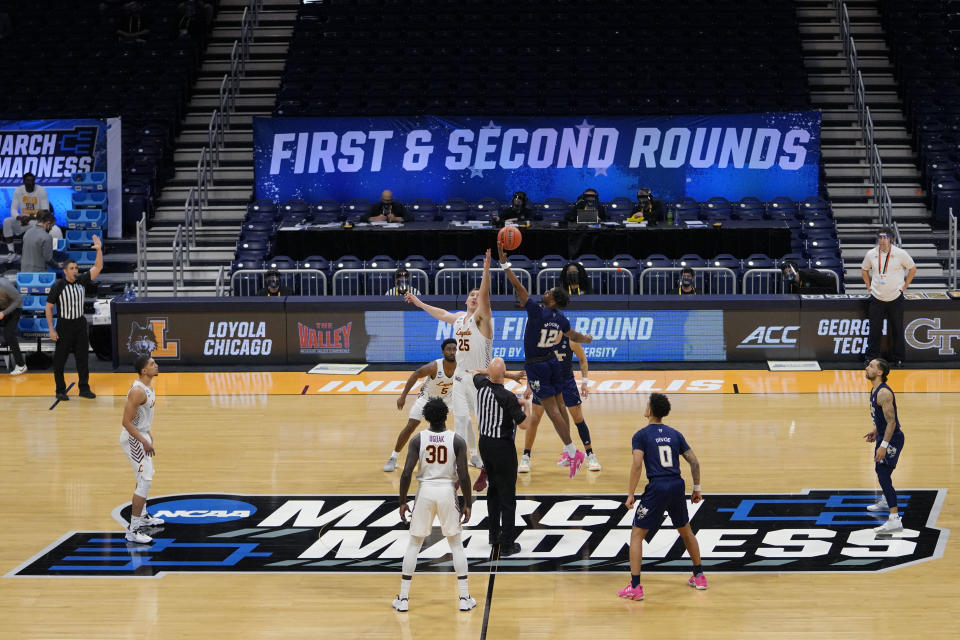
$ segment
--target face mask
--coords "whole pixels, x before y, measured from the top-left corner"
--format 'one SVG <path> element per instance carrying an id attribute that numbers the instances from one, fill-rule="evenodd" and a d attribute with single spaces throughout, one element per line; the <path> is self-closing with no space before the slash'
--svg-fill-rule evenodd
<path id="1" fill-rule="evenodd" d="M 688 276 L 686 276 L 681 278 L 681 283 L 684 287 L 688 287 L 693 285 L 693 278 Z"/>
<path id="2" fill-rule="evenodd" d="M 574 285 L 579 284 L 579 274 L 576 272 L 567 272 L 566 275 L 566 280 L 567 284 Z"/>
<path id="3" fill-rule="evenodd" d="M 792 268 L 785 271 L 784 275 L 785 279 L 789 282 L 794 282 L 797 278 L 797 274 Z"/>
<path id="4" fill-rule="evenodd" d="M 271 278 L 266 281 L 266 285 L 270 288 L 279 288 L 280 284 L 279 280 L 275 278 Z"/>

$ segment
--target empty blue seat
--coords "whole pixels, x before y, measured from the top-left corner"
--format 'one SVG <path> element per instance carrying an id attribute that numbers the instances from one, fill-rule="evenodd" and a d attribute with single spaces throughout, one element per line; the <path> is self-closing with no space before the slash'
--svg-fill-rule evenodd
<path id="1" fill-rule="evenodd" d="M 593 268 L 606 268 L 606 261 L 594 254 L 583 254 L 574 259 L 579 263 L 588 269 Z"/>
<path id="2" fill-rule="evenodd" d="M 499 201 L 493 198 L 485 198 L 476 202 L 471 205 L 471 214 L 473 219 L 486 219 L 493 215 L 497 215 L 502 205 Z"/>
<path id="3" fill-rule="evenodd" d="M 367 268 L 376 269 L 391 269 L 395 270 L 397 267 L 397 261 L 390 257 L 385 255 L 377 255 L 367 261 Z"/>
<path id="4" fill-rule="evenodd" d="M 551 268 L 561 268 L 570 261 L 569 260 L 557 254 L 549 254 L 544 256 L 538 261 L 540 270 Z"/>
<path id="5" fill-rule="evenodd" d="M 637 270 L 640 264 L 638 260 L 629 254 L 618 254 L 608 261 L 608 266 L 614 268 L 621 268 L 633 271 Z"/>
<path id="6" fill-rule="evenodd" d="M 49 293 L 50 287 L 56 282 L 56 274 L 48 272 L 19 272 L 16 277 L 16 285 L 21 294 L 38 294 Z"/>
<path id="7" fill-rule="evenodd" d="M 237 255 L 234 261 L 231 265 L 231 273 L 240 270 L 254 270 L 261 269 L 263 265 L 263 261 L 262 258 L 254 255 Z"/>
<path id="8" fill-rule="evenodd" d="M 96 208 L 90 209 L 75 209 L 67 210 L 65 214 L 68 229 L 103 229 L 106 225 L 106 216 L 102 209 Z"/>
<path id="9" fill-rule="evenodd" d="M 248 205 L 248 212 L 257 212 L 265 214 L 275 214 L 277 211 L 277 206 L 273 201 L 266 199 L 259 199 Z"/>
<path id="10" fill-rule="evenodd" d="M 438 214 L 438 205 L 432 200 L 424 198 L 419 198 L 409 205 L 408 211 L 413 217 L 414 221 L 431 221 L 435 220 Z"/>
<path id="11" fill-rule="evenodd" d="M 79 172 L 72 175 L 72 183 L 74 191 L 106 191 L 107 174 L 104 172 Z"/>
<path id="12" fill-rule="evenodd" d="M 708 266 L 706 260 L 697 254 L 684 254 L 681 258 L 677 260 L 674 266 L 679 267 L 683 267 L 700 268 Z"/>
<path id="13" fill-rule="evenodd" d="M 731 269 L 738 272 L 741 268 L 741 261 L 737 258 L 730 254 L 719 254 L 711 259 L 708 266 L 713 267 Z"/>
<path id="14" fill-rule="evenodd" d="M 783 196 L 778 196 L 769 202 L 767 208 L 768 214 L 775 217 L 786 216 L 796 216 L 798 212 L 797 204 L 790 198 Z"/>
<path id="15" fill-rule="evenodd" d="M 348 220 L 361 220 L 366 218 L 372 205 L 367 199 L 353 199 L 344 205 L 343 210 L 345 215 Z"/>
<path id="16" fill-rule="evenodd" d="M 521 254 L 512 254 L 508 256 L 508 261 L 513 269 L 519 269 L 527 271 L 531 276 L 535 275 L 538 270 L 538 266 L 535 262 L 525 255 Z"/>
<path id="17" fill-rule="evenodd" d="M 642 261 L 645 268 L 672 268 L 674 265 L 671 259 L 662 254 L 652 254 Z"/>
<path id="18" fill-rule="evenodd" d="M 97 253 L 94 251 L 68 251 L 67 253 L 70 259 L 76 261 L 79 266 L 89 266 L 95 263 Z"/>
<path id="19" fill-rule="evenodd" d="M 266 261 L 267 266 L 272 269 L 296 269 L 296 264 L 294 260 L 288 256 L 280 255 L 281 256 L 276 256 Z"/>
<path id="20" fill-rule="evenodd" d="M 29 312 L 41 312 L 45 311 L 46 303 L 46 296 L 42 295 L 24 295 L 22 298 L 22 310 Z M 55 309 L 53 314 L 56 314 Z"/>
<path id="21" fill-rule="evenodd" d="M 356 256 L 348 254 L 340 257 L 333 262 L 333 271 L 344 269 L 360 269 L 364 268 L 363 261 Z"/>
<path id="22" fill-rule="evenodd" d="M 17 326 L 19 333 L 25 336 L 46 336 L 49 332 L 49 327 L 45 318 L 41 317 L 21 317 L 18 321 Z M 59 319 L 54 318 L 54 328 L 56 328 Z"/>
<path id="23" fill-rule="evenodd" d="M 71 192 L 72 209 L 86 209 L 93 208 L 102 209 L 106 207 L 107 203 L 107 194 L 98 192 L 75 192 Z"/>
<path id="24" fill-rule="evenodd" d="M 771 269 L 776 268 L 775 261 L 766 255 L 764 254 L 750 254 L 743 263 L 743 267 L 746 269 Z"/>
<path id="25" fill-rule="evenodd" d="M 280 208 L 280 212 L 286 214 L 286 213 L 299 214 L 306 214 L 309 212 L 310 208 L 307 202 L 301 199 L 292 199 L 284 203 Z"/>
<path id="26" fill-rule="evenodd" d="M 329 261 L 324 256 L 309 256 L 299 263 L 300 268 L 307 269 L 318 270 L 327 273 L 330 269 Z"/>
<path id="27" fill-rule="evenodd" d="M 93 245 L 93 237 L 96 236 L 102 240 L 102 230 L 68 230 L 65 235 L 66 244 L 68 248 L 72 249 L 76 247 L 89 247 Z"/>
<path id="28" fill-rule="evenodd" d="M 436 260 L 436 270 L 455 268 L 463 268 L 463 261 L 455 255 L 445 254 Z"/>

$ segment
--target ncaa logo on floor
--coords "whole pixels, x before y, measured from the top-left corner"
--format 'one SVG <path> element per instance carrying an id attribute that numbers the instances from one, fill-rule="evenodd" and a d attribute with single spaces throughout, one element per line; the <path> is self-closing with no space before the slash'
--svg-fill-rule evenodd
<path id="1" fill-rule="evenodd" d="M 393 573 L 399 571 L 408 542 L 408 527 L 400 521 L 395 495 L 271 495 L 189 494 L 158 497 L 149 504 L 150 512 L 166 521 L 164 526 L 150 529 L 152 544 L 127 544 L 121 524 L 130 520 L 130 503 L 113 510 L 119 526 L 107 532 L 70 532 L 8 574 L 12 576 L 161 576 L 168 572 Z M 788 494 L 708 494 L 703 502 L 688 505 L 691 526 L 699 541 L 704 566 L 712 572 L 769 572 L 782 573 L 887 571 L 942 557 L 949 532 L 935 525 L 947 491 L 943 489 L 900 489 L 897 499 L 905 530 L 884 537 L 873 530 L 886 518 L 865 509 L 877 499 L 873 490 L 830 489 Z M 518 554 L 496 565 L 497 572 L 622 572 L 629 567 L 628 551 L 634 512 L 626 509 L 619 494 L 588 495 L 525 495 L 517 498 Z M 668 518 L 658 530 L 650 532 L 644 545 L 644 572 L 687 572 L 690 562 L 674 525 Z M 488 540 L 486 499 L 482 496 L 474 503 L 471 518 L 463 530 L 464 550 L 473 571 L 488 571 L 493 567 Z M 450 548 L 437 527 L 422 548 L 417 572 L 450 572 Z"/>

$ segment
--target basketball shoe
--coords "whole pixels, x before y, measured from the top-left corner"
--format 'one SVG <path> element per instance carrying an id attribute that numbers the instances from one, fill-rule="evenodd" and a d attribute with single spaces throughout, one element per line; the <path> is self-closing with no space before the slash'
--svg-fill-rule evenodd
<path id="1" fill-rule="evenodd" d="M 395 599 L 392 604 L 393 608 L 400 612 L 407 612 L 409 608 L 408 598 L 397 595 Z"/>
<path id="2" fill-rule="evenodd" d="M 569 468 L 570 468 L 569 477 L 572 478 L 576 475 L 584 461 L 586 457 L 584 451 L 577 450 L 574 456 L 570 459 L 570 463 Z"/>
<path id="3" fill-rule="evenodd" d="M 565 467 L 569 467 L 571 458 L 566 451 L 562 451 L 561 455 L 557 462 L 557 466 Z"/>
<path id="4" fill-rule="evenodd" d="M 635 587 L 628 583 L 626 587 L 618 591 L 618 595 L 619 597 L 637 601 L 642 601 L 645 597 L 643 590 L 642 585 Z"/>
<path id="5" fill-rule="evenodd" d="M 881 498 L 879 501 L 873 504 L 866 507 L 867 510 L 873 512 L 883 511 L 887 511 L 889 508 L 888 504 L 885 498 Z"/>
<path id="6" fill-rule="evenodd" d="M 518 473 L 530 473 L 530 464 L 531 460 L 529 455 L 523 454 L 518 467 Z"/>
<path id="7" fill-rule="evenodd" d="M 127 541 L 139 544 L 149 544 L 153 542 L 153 538 L 137 529 L 133 530 L 128 530 L 124 536 Z"/>
<path id="8" fill-rule="evenodd" d="M 140 526 L 161 526 L 166 522 L 162 519 L 154 516 L 148 513 L 145 509 L 140 519 Z"/>
<path id="9" fill-rule="evenodd" d="M 886 522 L 885 522 L 880 526 L 873 529 L 878 534 L 885 535 L 903 531 L 902 521 L 899 515 L 891 515 Z"/>
<path id="10" fill-rule="evenodd" d="M 476 607 L 477 603 L 475 599 L 468 595 L 467 597 L 461 596 L 459 599 L 459 611 L 468 611 Z"/>
<path id="11" fill-rule="evenodd" d="M 390 472 L 394 471 L 397 467 L 398 459 L 395 457 L 391 456 L 388 460 L 383 467 L 383 472 Z"/>
<path id="12" fill-rule="evenodd" d="M 707 590 L 707 581 L 705 576 L 706 575 L 702 574 L 698 576 L 691 576 L 688 580 L 688 585 L 697 589 L 698 590 Z"/>
<path id="13" fill-rule="evenodd" d="M 592 453 L 587 456 L 586 460 L 589 471 L 601 471 L 602 467 L 594 453 Z"/>

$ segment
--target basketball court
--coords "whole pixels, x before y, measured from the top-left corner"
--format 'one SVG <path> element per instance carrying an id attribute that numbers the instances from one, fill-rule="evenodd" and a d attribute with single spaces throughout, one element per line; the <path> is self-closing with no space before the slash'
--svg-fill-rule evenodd
<path id="1" fill-rule="evenodd" d="M 873 517 L 862 508 L 878 496 L 870 446 L 862 438 L 872 428 L 867 405 L 869 385 L 859 370 L 779 373 L 730 370 L 591 372 L 594 391 L 583 407 L 603 469 L 569 478 L 555 463 L 561 447 L 548 421 L 541 422 L 531 473 L 519 476 L 517 513 L 524 517 L 521 554 L 498 562 L 490 560 L 480 502 L 465 536 L 475 611 L 458 613 L 455 578 L 438 533 L 426 541 L 412 586 L 409 613 L 397 613 L 389 606 L 400 585 L 399 565 L 406 542 L 395 508 L 400 474 L 380 470 L 407 415 L 395 406 L 408 370 L 329 376 L 289 372 L 163 372 L 156 380 L 156 473 L 148 505 L 173 515 L 150 547 L 123 545 L 121 519 L 127 514 L 134 481 L 118 444 L 122 408 L 133 374 L 91 374 L 97 400 L 72 399 L 53 406 L 51 375 L 1 376 L 0 477 L 4 522 L 0 554 L 2 638 L 242 637 L 475 638 L 639 637 L 644 634 L 716 638 L 931 637 L 951 627 L 958 611 L 960 561 L 948 532 L 960 525 L 954 494 L 960 487 L 960 370 L 894 370 L 890 376 L 907 442 L 893 481 L 905 507 L 904 532 L 886 540 L 872 537 Z M 686 585 L 690 565 L 673 530 L 666 526 L 645 547 L 644 602 L 624 601 L 615 594 L 630 578 L 625 560 L 630 518 L 622 504 L 631 460 L 630 441 L 651 391 L 667 392 L 674 408 L 665 422 L 682 431 L 701 461 L 704 499 L 691 520 L 702 549 L 710 589 L 697 592 Z"/>

